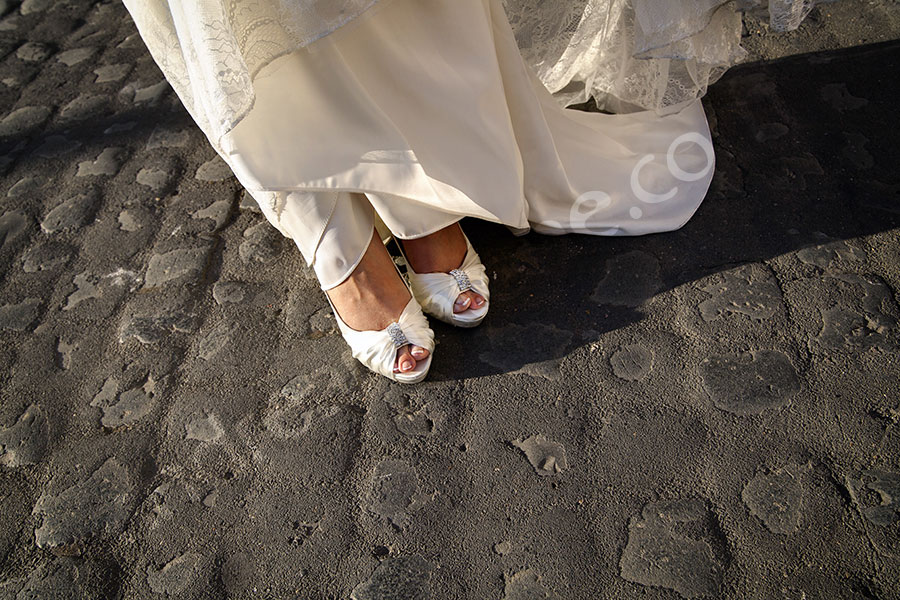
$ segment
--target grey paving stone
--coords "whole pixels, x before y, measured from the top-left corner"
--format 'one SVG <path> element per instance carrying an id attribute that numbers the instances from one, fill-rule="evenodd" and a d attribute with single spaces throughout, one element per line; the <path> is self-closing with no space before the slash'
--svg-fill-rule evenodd
<path id="1" fill-rule="evenodd" d="M 432 406 L 429 404 L 415 410 L 405 409 L 400 409 L 393 419 L 395 426 L 400 433 L 409 436 L 426 436 L 432 434 L 443 415 L 435 411 Z"/>
<path id="2" fill-rule="evenodd" d="M 0 248 L 5 249 L 13 245 L 18 240 L 22 238 L 27 231 L 32 220 L 21 210 L 5 211 L 0 217 Z"/>
<path id="3" fill-rule="evenodd" d="M 75 276 L 73 282 L 77 290 L 67 297 L 67 304 L 63 306 L 63 310 L 71 310 L 82 302 L 91 299 L 100 297 L 101 292 L 97 284 L 97 277 L 87 272 L 82 272 Z"/>
<path id="4" fill-rule="evenodd" d="M 817 354 L 827 354 L 837 352 L 882 351 L 892 352 L 900 342 L 898 327 L 900 312 L 890 287 L 877 276 L 851 273 L 831 273 L 820 277 L 804 278 L 789 282 L 784 286 L 793 317 L 798 323 L 809 340 L 809 349 Z"/>
<path id="5" fill-rule="evenodd" d="M 97 49 L 93 47 L 84 47 L 82 48 L 77 48 L 64 51 L 57 54 L 56 59 L 67 66 L 71 67 L 91 58 L 96 54 Z"/>
<path id="6" fill-rule="evenodd" d="M 161 126 L 157 126 L 151 134 L 146 145 L 146 149 L 150 150 L 160 148 L 179 148 L 187 146 L 190 140 L 190 132 L 185 129 L 173 129 Z"/>
<path id="7" fill-rule="evenodd" d="M 217 281 L 213 286 L 213 296 L 218 305 L 223 306 L 227 304 L 242 303 L 245 297 L 245 293 L 246 285 L 240 282 L 230 281 Z"/>
<path id="8" fill-rule="evenodd" d="M 190 417 L 185 426 L 186 432 L 186 439 L 196 440 L 207 443 L 213 442 L 221 439 L 225 432 L 224 428 L 218 418 L 213 414 L 205 413 L 202 415 L 195 413 Z"/>
<path id="9" fill-rule="evenodd" d="M 565 356 L 573 337 L 571 332 L 540 323 L 532 323 L 527 325 L 511 324 L 496 328 L 489 329 L 490 349 L 477 355 L 481 361 L 507 372 L 515 372 L 552 380 L 559 379 L 559 366 L 561 357 Z M 518 343 L 523 339 L 532 340 L 529 345 Z"/>
<path id="10" fill-rule="evenodd" d="M 132 83 L 125 86 L 119 93 L 119 97 L 125 101 L 137 105 L 155 106 L 160 102 L 167 92 L 171 89 L 167 81 L 163 80 L 154 84 L 148 85 L 143 85 L 139 83 Z"/>
<path id="11" fill-rule="evenodd" d="M 796 464 L 764 472 L 760 472 L 743 487 L 742 498 L 752 514 L 759 518 L 771 532 L 779 534 L 788 534 L 798 531 L 800 523 L 803 494 L 803 487 L 801 483 L 801 470 Z"/>
<path id="12" fill-rule="evenodd" d="M 143 344 L 154 344 L 159 342 L 172 332 L 184 333 L 190 333 L 196 330 L 197 324 L 197 318 L 195 314 L 184 312 L 180 310 L 163 310 L 156 314 L 146 315 L 133 315 L 125 317 L 119 331 L 119 339 L 121 343 L 133 338 Z"/>
<path id="13" fill-rule="evenodd" d="M 46 59 L 52 52 L 51 48 L 45 44 L 37 42 L 27 42 L 18 48 L 16 55 L 19 59 L 28 62 L 40 62 Z"/>
<path id="14" fill-rule="evenodd" d="M 89 118 L 95 117 L 105 111 L 108 106 L 109 101 L 106 96 L 87 93 L 83 93 L 62 107 L 59 114 L 61 120 L 71 122 L 83 121 Z"/>
<path id="15" fill-rule="evenodd" d="M 242 194 L 240 203 L 239 208 L 242 211 L 246 211 L 259 214 L 263 214 L 256 200 L 245 190 Z"/>
<path id="16" fill-rule="evenodd" d="M 323 307 L 311 315 L 309 319 L 309 328 L 307 336 L 312 339 L 316 339 L 323 336 L 333 334 L 338 332 L 337 322 L 333 312 L 330 307 Z"/>
<path id="17" fill-rule="evenodd" d="M 22 22 L 21 16 L 17 14 L 13 14 L 0 21 L 0 32 L 12 32 L 18 30 Z"/>
<path id="18" fill-rule="evenodd" d="M 51 111 L 49 108 L 42 106 L 26 106 L 14 110 L 7 114 L 0 122 L 0 137 L 8 137 L 22 134 L 35 129 L 44 123 L 49 118 Z"/>
<path id="19" fill-rule="evenodd" d="M 44 218 L 41 223 L 42 230 L 47 233 L 55 233 L 77 229 L 92 221 L 98 204 L 98 199 L 95 193 L 82 193 L 69 198 L 50 211 Z"/>
<path id="20" fill-rule="evenodd" d="M 431 587 L 432 565 L 419 555 L 389 557 L 379 564 L 368 580 L 356 586 L 351 593 L 351 600 L 429 600 L 432 596 Z"/>
<path id="21" fill-rule="evenodd" d="M 109 561 L 95 561 L 89 558 L 58 557 L 46 565 L 40 565 L 29 573 L 29 577 L 15 597 L 15 600 L 78 600 L 86 598 L 112 598 L 118 595 L 118 579 L 117 574 L 119 567 Z"/>
<path id="22" fill-rule="evenodd" d="M 787 356 L 780 352 L 771 350 L 757 350 L 737 355 L 717 355 L 704 360 L 700 365 L 700 371 L 704 388 L 716 406 L 721 409 L 739 415 L 752 415 L 785 407 L 801 389 L 800 381 L 796 371 Z"/>
<path id="23" fill-rule="evenodd" d="M 48 421 L 43 411 L 36 404 L 30 404 L 13 425 L 5 428 L 0 428 L 0 464 L 9 467 L 17 467 L 38 463 L 43 457 L 47 448 L 49 433 Z"/>
<path id="24" fill-rule="evenodd" d="M 138 123 L 134 121 L 126 121 L 128 122 L 116 123 L 114 124 L 104 130 L 104 134 L 110 135 L 113 134 L 131 131 Z"/>
<path id="25" fill-rule="evenodd" d="M 57 347 L 57 353 L 59 357 L 59 363 L 62 369 L 69 370 L 72 365 L 73 354 L 80 348 L 80 345 L 76 343 L 72 344 L 68 343 L 61 338 L 60 337 Z"/>
<path id="26" fill-rule="evenodd" d="M 209 361 L 215 358 L 215 356 L 231 343 L 232 339 L 233 326 L 227 322 L 220 323 L 201 340 L 198 349 L 198 356 L 204 360 Z"/>
<path id="27" fill-rule="evenodd" d="M 790 129 L 782 123 L 775 122 L 771 123 L 762 123 L 755 135 L 755 138 L 757 142 L 763 143 L 778 139 L 789 133 Z"/>
<path id="28" fill-rule="evenodd" d="M 90 161 L 84 161 L 79 163 L 76 175 L 80 177 L 87 176 L 100 176 L 104 175 L 109 176 L 116 175 L 119 170 L 124 152 L 123 148 L 114 147 L 110 147 L 103 150 L 96 160 Z"/>
<path id="29" fill-rule="evenodd" d="M 171 281 L 183 278 L 198 278 L 204 273 L 209 253 L 209 248 L 185 248 L 151 256 L 144 280 L 144 288 L 158 287 Z"/>
<path id="30" fill-rule="evenodd" d="M 239 550 L 228 555 L 223 562 L 219 574 L 219 576 L 227 593 L 231 595 L 244 594 L 250 590 L 256 571 L 253 557 L 246 552 Z"/>
<path id="31" fill-rule="evenodd" d="M 15 198 L 31 194 L 47 186 L 50 181 L 48 178 L 39 175 L 37 176 L 27 176 L 22 178 L 8 189 L 7 196 L 11 198 Z"/>
<path id="32" fill-rule="evenodd" d="M 541 582 L 542 580 L 538 573 L 532 569 L 525 569 L 508 575 L 504 573 L 504 595 L 503 600 L 548 600 L 555 599 L 558 597 L 546 589 Z"/>
<path id="33" fill-rule="evenodd" d="M 805 264 L 816 266 L 824 270 L 829 270 L 837 262 L 856 262 L 865 261 L 867 257 L 865 250 L 849 245 L 845 240 L 834 240 L 825 243 L 803 248 L 796 253 L 798 259 Z"/>
<path id="34" fill-rule="evenodd" d="M 115 458 L 109 458 L 88 478 L 56 494 L 45 491 L 36 502 L 32 513 L 41 518 L 42 524 L 35 532 L 36 542 L 39 548 L 79 547 L 92 538 L 117 534 L 124 525 L 131 512 L 135 488 L 135 483 L 128 469 Z"/>
<path id="35" fill-rule="evenodd" d="M 597 285 L 591 298 L 595 303 L 631 307 L 636 307 L 641 305 L 661 290 L 662 284 L 659 261 L 652 255 L 646 252 L 635 250 L 607 259 L 605 267 L 605 275 Z"/>
<path id="36" fill-rule="evenodd" d="M 202 164 L 195 173 L 195 178 L 199 180 L 211 182 L 222 181 L 234 177 L 232 170 L 219 156 L 217 156 Z"/>
<path id="37" fill-rule="evenodd" d="M 629 381 L 637 381 L 643 379 L 652 371 L 653 363 L 653 353 L 651 349 L 641 344 L 630 344 L 617 351 L 610 357 L 610 361 L 614 374 L 621 379 Z"/>
<path id="38" fill-rule="evenodd" d="M 769 319 L 783 309 L 782 295 L 777 283 L 766 269 L 758 265 L 742 265 L 741 267 L 719 274 L 715 277 L 718 281 L 700 288 L 711 297 L 703 302 L 698 307 L 703 319 L 708 322 L 717 320 L 728 314 L 741 314 L 756 320 Z"/>
<path id="39" fill-rule="evenodd" d="M 564 447 L 559 443 L 549 439 L 542 434 L 537 434 L 524 439 L 517 439 L 510 443 L 523 452 L 532 466 L 539 475 L 546 476 L 556 475 L 569 468 Z"/>
<path id="40" fill-rule="evenodd" d="M 684 499 L 649 503 L 643 510 L 640 518 L 632 518 L 628 530 L 628 543 L 621 556 L 620 565 L 621 576 L 626 580 L 648 586 L 661 587 L 675 591 L 684 598 L 694 598 L 704 596 L 718 597 L 722 587 L 727 559 L 718 548 L 724 544 L 724 538 L 714 514 L 709 511 L 701 500 Z M 686 528 L 692 535 L 682 533 Z"/>
<path id="41" fill-rule="evenodd" d="M 21 14 L 26 15 L 34 13 L 42 12 L 49 8 L 53 5 L 53 0 L 23 0 L 20 9 Z"/>
<path id="42" fill-rule="evenodd" d="M 299 402 L 282 396 L 271 398 L 262 416 L 262 424 L 265 430 L 256 443 L 260 451 L 255 458 L 260 468 L 278 477 L 288 476 L 307 485 L 314 486 L 326 482 L 340 481 L 347 477 L 359 445 L 358 435 L 360 431 L 363 411 L 359 408 L 342 403 L 340 399 L 329 399 L 328 392 L 321 390 L 322 404 L 318 407 L 306 401 Z M 305 457 L 303 461 L 296 461 L 297 456 Z"/>
<path id="43" fill-rule="evenodd" d="M 395 459 L 385 459 L 377 464 L 371 475 L 367 504 L 368 510 L 386 519 L 395 527 L 402 530 L 409 526 L 412 512 L 428 498 L 419 491 L 419 482 L 417 472 L 404 461 Z"/>
<path id="44" fill-rule="evenodd" d="M 113 65 L 108 65 L 98 68 L 93 71 L 97 76 L 94 83 L 103 83 L 119 81 L 125 77 L 131 72 L 132 66 L 128 64 L 115 64 Z"/>
<path id="45" fill-rule="evenodd" d="M 119 223 L 120 228 L 124 231 L 131 232 L 137 231 L 143 227 L 147 219 L 147 216 L 145 212 L 138 209 L 125 209 L 119 213 L 117 218 Z"/>
<path id="46" fill-rule="evenodd" d="M 261 262 L 266 263 L 275 260 L 281 252 L 283 236 L 267 222 L 261 222 L 244 230 L 244 240 L 239 247 L 239 256 L 245 263 L 254 262 Z"/>
<path id="47" fill-rule="evenodd" d="M 862 472 L 864 488 L 873 492 L 877 498 L 876 502 L 866 502 L 861 508 L 866 519 L 877 526 L 888 528 L 900 521 L 900 473 L 883 469 L 873 469 Z"/>
<path id="48" fill-rule="evenodd" d="M 186 552 L 174 558 L 158 570 L 148 566 L 147 573 L 147 581 L 152 591 L 157 594 L 163 594 L 169 597 L 178 595 L 185 591 L 197 577 L 197 570 L 200 564 L 202 556 L 195 552 Z"/>
<path id="49" fill-rule="evenodd" d="M 847 88 L 845 82 L 824 85 L 820 91 L 821 99 L 828 103 L 835 109 L 841 112 L 853 111 L 864 107 L 868 104 L 868 100 L 864 98 L 859 98 L 852 95 Z"/>
<path id="50" fill-rule="evenodd" d="M 102 413 L 100 421 L 102 426 L 111 429 L 131 426 L 145 417 L 151 412 L 157 402 L 157 381 L 149 374 L 142 385 L 119 392 L 120 384 L 118 378 L 112 377 L 108 378 L 101 389 L 93 398 L 90 405 L 101 409 Z"/>
<path id="51" fill-rule="evenodd" d="M 148 187 L 155 191 L 161 191 L 168 186 L 172 178 L 172 174 L 166 170 L 153 168 L 142 168 L 137 174 L 136 181 L 140 184 Z"/>
<path id="52" fill-rule="evenodd" d="M 7 330 L 22 331 L 27 330 L 37 317 L 42 303 L 41 299 L 37 298 L 28 298 L 16 304 L 6 304 L 0 307 L 0 327 Z"/>
<path id="53" fill-rule="evenodd" d="M 227 200 L 218 200 L 205 208 L 191 213 L 191 217 L 195 219 L 211 219 L 214 223 L 214 229 L 219 229 L 224 225 L 228 218 L 231 208 L 231 201 Z"/>
<path id="54" fill-rule="evenodd" d="M 129 35 L 121 42 L 115 47 L 118 49 L 125 49 L 140 48 L 142 42 L 139 34 L 135 32 L 135 33 Z"/>
<path id="55" fill-rule="evenodd" d="M 0 174 L 5 174 L 13 163 L 17 160 L 22 151 L 28 144 L 28 140 L 22 140 L 13 147 L 8 149 L 6 153 L 0 155 Z"/>
<path id="56" fill-rule="evenodd" d="M 27 250 L 23 257 L 23 270 L 27 273 L 35 273 L 58 270 L 67 264 L 73 253 L 72 248 L 64 244 L 50 241 L 39 243 Z"/>
<path id="57" fill-rule="evenodd" d="M 61 157 L 76 150 L 82 146 L 82 142 L 75 140 L 70 140 L 64 136 L 60 135 L 52 135 L 45 138 L 42 144 L 34 152 L 37 156 L 48 159 Z"/>
<path id="58" fill-rule="evenodd" d="M 21 524 L 29 520 L 33 498 L 33 491 L 29 490 L 24 479 L 15 480 L 8 476 L 4 490 L 4 494 L 0 498 L 0 554 L 9 558 L 12 549 L 19 543 Z M 12 577 L 7 577 L 5 581 L 0 584 L 0 598 L 15 598 L 17 592 L 25 583 L 24 579 L 17 581 Z"/>

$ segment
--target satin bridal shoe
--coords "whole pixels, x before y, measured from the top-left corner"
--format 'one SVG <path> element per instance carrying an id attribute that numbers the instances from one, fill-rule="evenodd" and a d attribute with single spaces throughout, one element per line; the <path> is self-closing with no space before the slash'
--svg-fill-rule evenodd
<path id="1" fill-rule="evenodd" d="M 467 246 L 467 252 L 461 265 L 447 273 L 415 273 L 398 240 L 394 240 L 406 265 L 406 275 L 413 294 L 424 312 L 442 321 L 459 327 L 470 328 L 479 325 L 487 314 L 489 305 L 489 280 L 484 266 L 464 232 L 462 232 Z M 454 313 L 453 309 L 455 301 L 461 293 L 470 290 L 484 296 L 485 302 L 480 308 L 471 307 L 461 313 Z"/>
<path id="2" fill-rule="evenodd" d="M 413 294 L 398 319 L 382 330 L 356 330 L 349 327 L 342 319 L 326 292 L 326 296 L 334 314 L 341 334 L 350 347 L 354 358 L 373 371 L 400 383 L 418 383 L 425 378 L 430 368 L 434 349 L 434 334 Z M 394 366 L 397 361 L 397 352 L 405 345 L 419 346 L 428 350 L 429 356 L 423 360 L 416 360 L 416 367 L 410 372 L 394 372 Z"/>

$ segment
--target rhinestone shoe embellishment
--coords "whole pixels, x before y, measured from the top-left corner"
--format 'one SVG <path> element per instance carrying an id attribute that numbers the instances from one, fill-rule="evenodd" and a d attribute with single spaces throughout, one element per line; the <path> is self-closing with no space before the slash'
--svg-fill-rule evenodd
<path id="1" fill-rule="evenodd" d="M 473 289 L 471 282 L 467 274 L 463 271 L 459 269 L 454 269 L 449 271 L 449 274 L 455 279 L 461 293 L 462 292 L 468 291 Z"/>
<path id="2" fill-rule="evenodd" d="M 398 323 L 394 322 L 387 327 L 387 332 L 396 348 L 399 348 L 410 343 Z"/>

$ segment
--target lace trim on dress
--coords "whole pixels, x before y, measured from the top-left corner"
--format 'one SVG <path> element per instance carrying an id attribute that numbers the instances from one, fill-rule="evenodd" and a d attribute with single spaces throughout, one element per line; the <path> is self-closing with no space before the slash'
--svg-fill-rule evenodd
<path id="1" fill-rule="evenodd" d="M 563 106 L 584 102 L 594 95 L 600 108 L 616 112 L 651 109 L 664 113 L 706 93 L 706 88 L 747 54 L 740 46 L 742 10 L 767 15 L 771 29 L 780 32 L 795 30 L 818 2 L 810 0 L 502 0 L 524 58 Z"/>

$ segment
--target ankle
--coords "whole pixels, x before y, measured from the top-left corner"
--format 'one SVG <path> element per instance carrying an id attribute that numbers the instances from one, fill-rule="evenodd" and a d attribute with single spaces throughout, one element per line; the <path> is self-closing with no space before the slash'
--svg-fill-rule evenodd
<path id="1" fill-rule="evenodd" d="M 405 256 L 413 270 L 417 273 L 430 273 L 447 272 L 460 266 L 465 258 L 467 250 L 466 241 L 457 222 L 434 233 L 419 238 L 407 240 L 398 240 Z"/>

